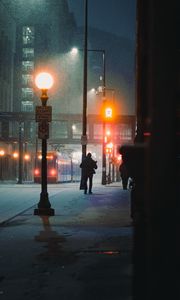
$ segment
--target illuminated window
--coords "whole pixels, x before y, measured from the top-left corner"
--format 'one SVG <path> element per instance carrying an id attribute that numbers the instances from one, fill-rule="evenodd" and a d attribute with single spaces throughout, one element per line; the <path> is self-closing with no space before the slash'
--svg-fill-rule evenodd
<path id="1" fill-rule="evenodd" d="M 23 58 L 29 59 L 33 59 L 34 57 L 34 49 L 32 48 L 23 48 L 22 51 Z"/>
<path id="2" fill-rule="evenodd" d="M 32 72 L 34 69 L 34 62 L 32 61 L 22 61 L 22 71 L 25 72 Z"/>
<path id="3" fill-rule="evenodd" d="M 28 26 L 24 26 L 22 30 L 22 35 L 23 33 L 22 39 L 23 37 L 23 45 L 33 45 L 34 43 L 34 27 Z"/>
<path id="4" fill-rule="evenodd" d="M 26 74 L 24 75 L 23 73 L 22 78 L 22 84 L 25 85 L 32 85 L 33 81 L 33 76 L 28 74 Z"/>
<path id="5" fill-rule="evenodd" d="M 21 111 L 28 112 L 32 112 L 33 110 L 33 102 L 25 101 L 24 100 L 21 104 Z"/>
<path id="6" fill-rule="evenodd" d="M 33 100 L 33 94 L 34 96 L 33 89 L 31 88 L 23 88 L 21 89 L 22 93 L 21 91 L 22 100 L 31 101 Z"/>

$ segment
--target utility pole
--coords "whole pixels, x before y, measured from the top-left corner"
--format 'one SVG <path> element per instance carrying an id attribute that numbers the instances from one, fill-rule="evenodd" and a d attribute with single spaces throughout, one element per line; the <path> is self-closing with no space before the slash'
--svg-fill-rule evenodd
<path id="1" fill-rule="evenodd" d="M 22 180 L 23 166 L 23 146 L 22 131 L 22 121 L 19 121 L 19 162 L 18 177 L 18 182 L 16 183 L 21 184 L 22 184 Z"/>
<path id="2" fill-rule="evenodd" d="M 84 67 L 83 86 L 83 114 L 82 131 L 82 135 L 81 139 L 82 147 L 82 160 L 86 157 L 87 141 L 87 50 L 88 52 L 87 47 L 88 25 L 88 0 L 85 0 L 85 22 L 84 27 L 85 25 L 84 32 Z"/>
<path id="3" fill-rule="evenodd" d="M 87 143 L 87 50 L 87 45 L 88 27 L 88 0 L 85 0 L 85 12 L 84 31 L 84 65 L 83 84 L 83 107 L 82 126 L 82 134 L 81 138 L 82 152 L 82 162 L 85 157 L 86 157 Z M 80 189 L 84 189 L 83 184 L 83 169 L 81 169 L 81 178 Z"/>
<path id="4" fill-rule="evenodd" d="M 106 185 L 106 161 L 105 144 L 105 130 L 106 126 L 104 118 L 103 117 L 102 130 L 102 181 L 102 185 Z M 106 100 L 105 96 L 106 98 L 106 70 L 105 55 L 105 51 L 103 51 L 103 106 L 105 107 Z"/>

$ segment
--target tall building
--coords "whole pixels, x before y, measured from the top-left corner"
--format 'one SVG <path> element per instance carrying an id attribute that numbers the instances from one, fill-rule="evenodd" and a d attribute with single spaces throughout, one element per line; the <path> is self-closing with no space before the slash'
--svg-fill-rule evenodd
<path id="1" fill-rule="evenodd" d="M 55 77 L 56 89 L 51 97 L 53 109 L 56 112 L 66 112 L 63 107 L 70 107 L 66 99 L 70 99 L 73 98 L 67 95 L 70 91 L 68 83 L 64 81 L 63 87 L 62 85 L 63 79 L 70 76 L 67 76 L 66 53 L 68 53 L 73 46 L 76 34 L 76 26 L 73 14 L 69 10 L 67 0 L 45 0 L 37 1 L 31 0 L 26 3 L 20 0 L 15 1 L 11 0 L 6 0 L 6 8 L 15 20 L 16 26 L 16 39 L 15 50 L 14 67 L 13 108 L 13 112 L 34 112 L 35 105 L 40 105 L 38 93 L 36 93 L 36 88 L 34 84 L 34 75 L 37 71 L 45 68 L 49 68 L 49 71 L 52 72 Z M 25 124 L 24 132 L 27 138 L 33 138 L 35 131 L 35 123 L 30 121 Z M 13 130 L 17 132 L 16 128 Z"/>
<path id="2" fill-rule="evenodd" d="M 14 69 L 14 62 L 15 48 L 16 34 L 16 30 L 15 21 L 13 17 L 7 9 L 3 2 L 0 2 L 0 58 L 0 111 L 12 111 L 13 107 L 13 91 Z"/>
<path id="3" fill-rule="evenodd" d="M 15 67 L 16 75 L 14 89 L 14 111 L 19 111 L 28 112 L 33 111 L 36 103 L 36 97 L 34 91 L 33 76 L 34 72 L 40 68 L 49 66 L 53 71 L 53 61 L 55 61 L 56 67 L 57 65 L 57 58 L 64 53 L 68 51 L 72 47 L 75 34 L 76 26 L 73 15 L 69 12 L 68 5 L 66 0 L 56 1 L 58 0 L 45 0 L 37 1 L 31 0 L 26 3 L 19 0 L 16 1 L 8 0 L 7 3 L 9 10 L 16 20 L 16 44 Z M 55 69 L 55 73 L 57 73 L 57 67 Z"/>
<path id="4" fill-rule="evenodd" d="M 0 108 L 1 116 L 0 125 L 1 137 L 0 148 L 5 150 L 5 153 L 12 153 L 13 150 L 18 150 L 18 145 L 21 137 L 24 144 L 30 149 L 35 146 L 36 128 L 36 123 L 32 120 L 21 121 L 18 114 L 31 112 L 34 116 L 34 109 L 37 104 L 40 105 L 38 96 L 35 90 L 34 81 L 34 74 L 40 67 L 49 66 L 55 74 L 58 79 L 57 68 L 57 59 L 71 48 L 74 43 L 76 26 L 73 15 L 69 10 L 67 0 L 41 0 L 37 1 L 33 0 L 26 1 L 18 0 L 2 0 L 0 3 L 0 40 L 1 44 L 0 51 Z M 53 103 L 57 106 L 53 109 L 57 111 L 59 98 L 57 92 Z M 6 112 L 13 112 L 17 115 L 3 115 Z"/>

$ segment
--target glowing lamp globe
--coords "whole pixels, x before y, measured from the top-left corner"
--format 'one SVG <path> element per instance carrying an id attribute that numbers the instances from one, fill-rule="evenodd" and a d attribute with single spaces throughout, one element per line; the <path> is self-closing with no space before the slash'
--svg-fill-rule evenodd
<path id="1" fill-rule="evenodd" d="M 73 49 L 72 47 L 71 54 L 73 55 L 77 55 L 78 51 L 78 50 L 75 46 Z"/>
<path id="2" fill-rule="evenodd" d="M 53 85 L 54 81 L 53 82 L 53 78 L 49 73 L 43 72 L 39 74 L 38 74 L 35 79 L 35 83 L 38 88 L 42 90 L 46 90 L 50 89 Z"/>
<path id="3" fill-rule="evenodd" d="M 4 150 L 0 150 L 0 156 L 4 156 L 5 155 L 5 151 Z"/>

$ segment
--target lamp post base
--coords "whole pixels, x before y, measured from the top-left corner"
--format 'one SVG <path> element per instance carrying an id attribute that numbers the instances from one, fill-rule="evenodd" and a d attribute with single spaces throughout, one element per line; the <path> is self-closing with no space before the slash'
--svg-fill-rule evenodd
<path id="1" fill-rule="evenodd" d="M 101 180 L 102 185 L 106 185 L 107 181 L 106 183 L 106 171 L 103 170 L 102 175 L 102 182 Z"/>
<path id="2" fill-rule="evenodd" d="M 34 210 L 34 215 L 39 215 L 50 216 L 54 216 L 55 214 L 55 210 L 52 208 L 37 208 L 35 209 Z"/>
<path id="3" fill-rule="evenodd" d="M 50 216 L 54 216 L 55 212 L 53 208 L 51 208 L 51 205 L 49 201 L 48 193 L 43 191 L 44 192 L 41 192 L 40 196 L 40 200 L 38 204 L 38 208 L 34 209 L 34 215 L 39 215 Z"/>

